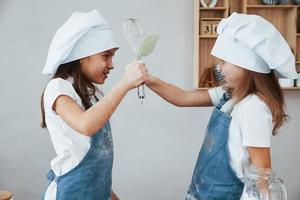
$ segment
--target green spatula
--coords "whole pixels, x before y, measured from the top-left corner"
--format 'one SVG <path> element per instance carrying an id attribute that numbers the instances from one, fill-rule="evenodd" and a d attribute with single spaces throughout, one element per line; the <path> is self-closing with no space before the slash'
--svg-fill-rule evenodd
<path id="1" fill-rule="evenodd" d="M 151 35 L 147 35 L 142 41 L 138 49 L 138 56 L 139 58 L 147 56 L 152 53 L 153 50 L 156 45 L 157 41 L 158 41 L 159 35 L 157 34 L 149 34 Z"/>

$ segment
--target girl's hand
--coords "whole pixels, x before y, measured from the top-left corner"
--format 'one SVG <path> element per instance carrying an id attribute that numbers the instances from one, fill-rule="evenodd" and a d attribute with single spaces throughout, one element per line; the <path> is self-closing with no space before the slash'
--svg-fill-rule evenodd
<path id="1" fill-rule="evenodd" d="M 157 78 L 149 74 L 148 75 L 148 70 L 147 72 L 147 76 L 145 80 L 145 85 L 149 87 L 152 86 L 150 85 L 155 83 L 156 80 L 157 82 Z"/>
<path id="2" fill-rule="evenodd" d="M 129 89 L 129 90 L 137 87 L 145 82 L 148 76 L 146 67 L 145 67 L 144 63 L 143 63 L 136 61 L 132 63 L 128 65 L 127 64 L 126 70 L 121 80 Z"/>
<path id="3" fill-rule="evenodd" d="M 112 191 L 111 194 L 111 200 L 120 200 L 118 196 Z"/>

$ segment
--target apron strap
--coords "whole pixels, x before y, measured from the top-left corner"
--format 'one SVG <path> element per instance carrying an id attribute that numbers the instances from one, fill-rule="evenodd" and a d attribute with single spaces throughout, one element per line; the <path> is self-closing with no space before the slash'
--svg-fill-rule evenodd
<path id="1" fill-rule="evenodd" d="M 231 99 L 231 94 L 229 92 L 225 92 L 219 102 L 217 106 L 216 107 L 219 111 L 225 103 L 230 99 Z"/>
<path id="2" fill-rule="evenodd" d="M 57 181 L 57 177 L 53 171 L 52 169 L 50 170 L 49 171 L 47 175 L 47 179 L 50 181 L 54 181 L 53 180 L 56 182 Z"/>

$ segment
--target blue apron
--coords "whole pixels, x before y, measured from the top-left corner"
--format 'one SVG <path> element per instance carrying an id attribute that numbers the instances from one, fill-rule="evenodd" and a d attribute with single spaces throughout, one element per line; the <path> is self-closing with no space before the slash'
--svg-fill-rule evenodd
<path id="1" fill-rule="evenodd" d="M 229 127 L 231 120 L 230 114 L 222 112 L 220 109 L 230 98 L 229 94 L 225 93 L 218 104 L 214 109 L 207 128 L 204 142 L 201 148 L 193 175 L 192 180 L 187 193 L 186 200 L 240 200 L 244 185 L 235 174 L 230 165 L 228 146 L 228 139 Z"/>
<path id="2" fill-rule="evenodd" d="M 113 163 L 113 144 L 112 140 L 110 123 L 108 121 L 96 134 L 91 137 L 91 145 L 89 150 L 80 163 L 74 168 L 65 174 L 57 177 L 51 169 L 47 176 L 47 177 L 50 182 L 49 185 L 54 179 L 57 185 L 56 200 L 111 200 L 112 169 Z"/>

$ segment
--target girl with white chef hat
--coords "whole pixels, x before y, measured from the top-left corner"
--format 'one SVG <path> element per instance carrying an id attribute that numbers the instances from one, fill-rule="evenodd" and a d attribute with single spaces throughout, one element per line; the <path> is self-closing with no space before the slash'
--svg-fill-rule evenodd
<path id="1" fill-rule="evenodd" d="M 243 164 L 250 164 L 260 168 L 271 168 L 270 148 L 271 144 L 271 136 L 276 134 L 287 118 L 284 108 L 284 97 L 273 70 L 275 70 L 283 76 L 293 79 L 297 78 L 294 55 L 286 41 L 274 26 L 260 16 L 234 13 L 229 17 L 222 20 L 218 26 L 218 37 L 212 50 L 211 54 L 220 60 L 220 66 L 225 82 L 221 87 L 214 88 L 207 90 L 186 91 L 152 76 L 148 76 L 146 83 L 148 87 L 170 103 L 182 107 L 215 106 L 206 131 L 206 135 L 196 165 L 186 198 L 188 200 L 228 200 L 237 200 L 241 198 L 244 182 L 244 175 L 242 169 Z"/>
<path id="2" fill-rule="evenodd" d="M 47 128 L 57 156 L 51 162 L 51 169 L 47 176 L 49 184 L 42 198 L 46 200 L 84 200 L 100 200 L 119 199 L 111 190 L 113 157 L 113 146 L 109 119 L 128 91 L 142 84 L 146 76 L 145 67 L 135 62 L 128 65 L 123 77 L 115 84 L 107 95 L 103 95 L 97 84 L 103 84 L 113 68 L 112 58 L 119 47 L 114 40 L 110 26 L 97 10 L 88 13 L 76 12 L 59 28 L 54 37 L 50 46 L 46 63 L 42 73 L 54 76 L 47 85 L 41 98 L 42 120 L 42 127 Z"/>

